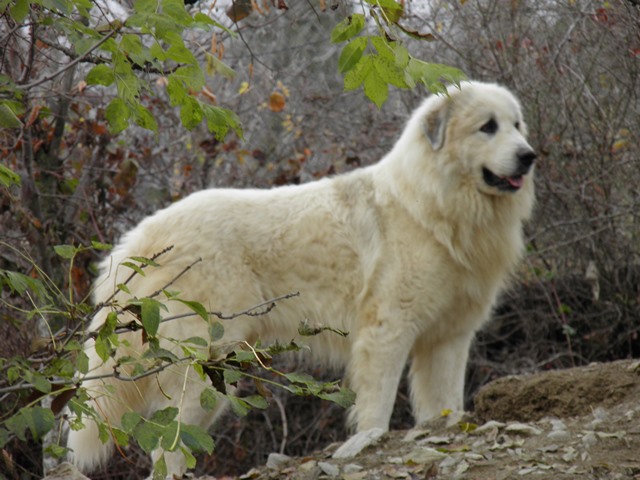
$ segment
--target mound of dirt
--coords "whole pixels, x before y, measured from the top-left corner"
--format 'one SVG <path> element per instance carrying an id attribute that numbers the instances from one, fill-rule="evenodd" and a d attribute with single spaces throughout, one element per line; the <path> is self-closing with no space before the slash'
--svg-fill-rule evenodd
<path id="1" fill-rule="evenodd" d="M 267 466 L 252 470 L 239 478 L 246 480 L 290 479 L 295 480 L 328 479 L 361 480 L 411 479 L 448 480 L 500 480 L 529 478 L 546 480 L 587 479 L 640 479 L 640 361 L 619 361 L 565 370 L 501 378 L 483 387 L 475 399 L 476 411 L 454 427 L 430 425 L 408 431 L 397 431 L 386 434 L 376 443 L 351 459 L 336 459 L 331 456 L 339 445 L 333 445 L 304 458 L 290 458 L 274 455 Z"/>

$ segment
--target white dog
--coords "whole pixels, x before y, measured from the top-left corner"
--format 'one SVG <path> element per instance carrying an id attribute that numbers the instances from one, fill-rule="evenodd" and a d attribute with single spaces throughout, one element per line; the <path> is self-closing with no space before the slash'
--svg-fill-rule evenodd
<path id="1" fill-rule="evenodd" d="M 150 257 L 171 245 L 174 249 L 158 258 L 159 267 L 149 267 L 126 285 L 138 299 L 169 285 L 184 298 L 200 302 L 210 311 L 237 312 L 283 294 L 300 291 L 300 296 L 281 303 L 266 316 L 237 318 L 224 323 L 225 333 L 220 343 L 289 340 L 296 337 L 301 319 L 351 332 L 345 339 L 327 333 L 307 340 L 313 358 L 330 365 L 345 365 L 347 385 L 358 394 L 350 417 L 357 431 L 378 428 L 387 430 L 403 368 L 410 361 L 411 398 L 417 423 L 439 415 L 443 409 L 462 410 L 464 377 L 469 347 L 475 333 L 489 317 L 493 305 L 523 254 L 522 223 L 530 216 L 534 202 L 533 165 L 536 155 L 527 141 L 521 108 L 515 97 L 502 86 L 465 81 L 460 88 L 451 87 L 446 96 L 431 96 L 414 113 L 393 149 L 377 164 L 346 174 L 302 185 L 265 190 L 212 189 L 198 192 L 145 219 L 125 237 L 104 262 L 95 288 L 95 303 L 107 301 L 132 271 L 118 266 L 132 256 Z M 97 412 L 115 426 L 124 412 L 133 411 L 146 415 L 170 405 L 180 408 L 183 423 L 209 427 L 219 411 L 207 412 L 199 407 L 199 394 L 207 385 L 189 368 L 179 365 L 133 383 L 109 378 L 84 382 Z M 73 461 L 86 471 L 105 461 L 113 450 L 113 442 L 101 443 L 95 423 L 87 418 L 85 429 L 69 432 Z M 208 324 L 196 315 L 161 323 L 158 336 L 165 339 L 208 338 Z M 157 450 L 151 455 L 155 460 L 164 453 L 169 474 L 182 475 L 186 469 L 182 453 Z M 102 364 L 90 340 L 87 347 L 92 375 L 113 373 L 113 361 Z M 192 312 L 180 302 L 169 301 L 165 316 Z M 125 335 L 131 350 L 141 349 L 139 333 Z M 106 310 L 93 320 L 92 330 L 105 323 Z M 164 339 L 162 347 L 179 352 L 174 343 Z M 129 296 L 119 291 L 114 296 L 124 302 Z M 183 270 L 200 258 L 189 271 Z"/>

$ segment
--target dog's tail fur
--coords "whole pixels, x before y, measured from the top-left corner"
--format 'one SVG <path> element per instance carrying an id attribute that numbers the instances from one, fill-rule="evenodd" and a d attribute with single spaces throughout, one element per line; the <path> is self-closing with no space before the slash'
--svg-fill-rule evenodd
<path id="1" fill-rule="evenodd" d="M 95 421 L 86 417 L 84 420 L 85 427 L 80 430 L 70 430 L 67 445 L 72 451 L 69 454 L 68 459 L 74 464 L 83 472 L 91 472 L 101 465 L 105 464 L 112 454 L 114 447 L 113 441 L 110 436 L 106 443 L 102 443 L 99 437 L 99 432 L 98 427 Z"/>

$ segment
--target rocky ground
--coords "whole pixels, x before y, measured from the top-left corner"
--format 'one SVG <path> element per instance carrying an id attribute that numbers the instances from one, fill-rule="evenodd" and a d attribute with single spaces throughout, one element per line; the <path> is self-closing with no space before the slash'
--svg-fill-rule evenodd
<path id="1" fill-rule="evenodd" d="M 454 426 L 446 427 L 443 421 L 408 431 L 395 431 L 386 434 L 352 458 L 334 458 L 333 454 L 341 445 L 336 444 L 302 458 L 293 458 L 272 454 L 267 465 L 254 469 L 235 479 L 250 480 L 381 479 L 472 480 L 543 479 L 640 479 L 640 360 L 593 365 L 573 369 L 502 378 L 487 385 L 477 394 L 475 412 Z M 215 480 L 211 475 L 198 480 Z"/>

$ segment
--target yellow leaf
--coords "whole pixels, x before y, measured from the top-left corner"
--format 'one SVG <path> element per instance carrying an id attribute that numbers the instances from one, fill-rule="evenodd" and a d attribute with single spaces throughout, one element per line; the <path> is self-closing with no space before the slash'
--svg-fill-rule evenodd
<path id="1" fill-rule="evenodd" d="M 250 84 L 248 82 L 244 81 L 243 81 L 240 86 L 239 90 L 239 94 L 244 94 L 248 92 L 250 88 Z"/>
<path id="2" fill-rule="evenodd" d="M 454 412 L 450 409 L 443 409 L 441 412 L 441 416 L 443 417 L 447 417 Z"/>

